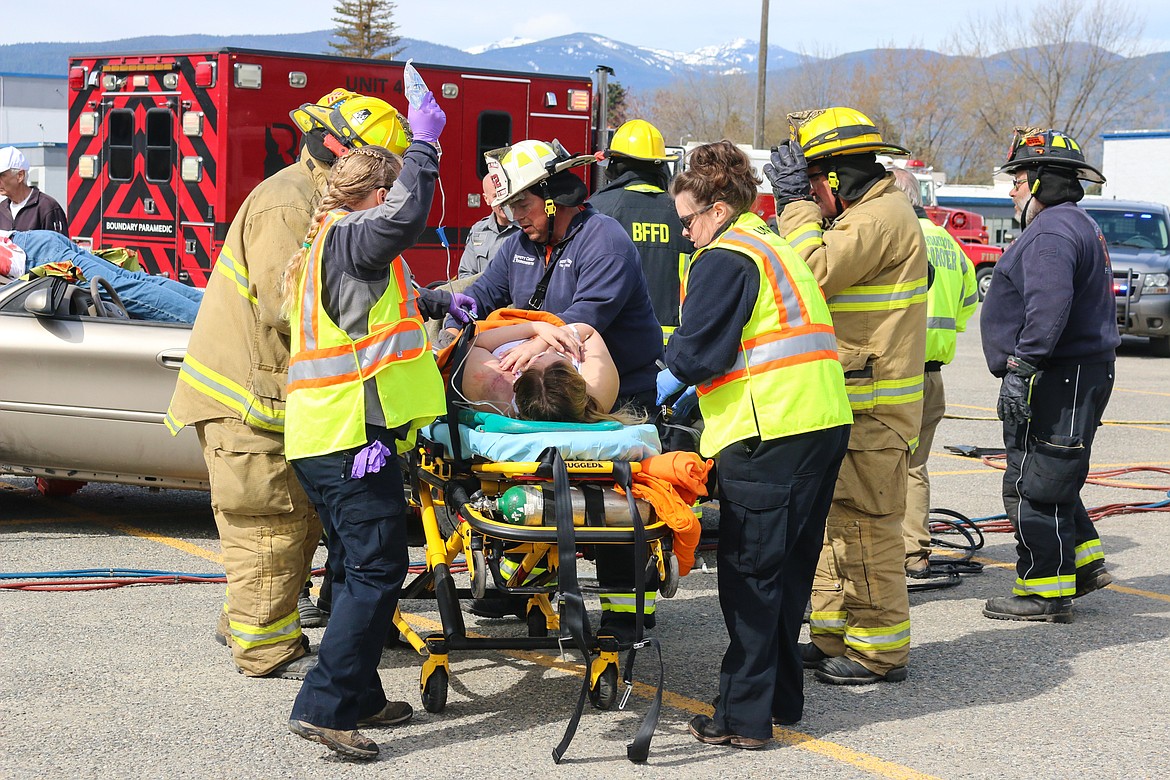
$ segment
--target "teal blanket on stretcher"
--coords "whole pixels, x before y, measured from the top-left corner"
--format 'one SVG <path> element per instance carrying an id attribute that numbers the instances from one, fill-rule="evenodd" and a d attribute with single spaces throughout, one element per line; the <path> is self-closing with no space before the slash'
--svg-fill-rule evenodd
<path id="1" fill-rule="evenodd" d="M 616 422 L 605 422 L 592 424 L 543 422 L 518 420 L 499 415 L 465 411 L 460 412 L 458 429 L 462 451 L 465 457 L 470 453 L 493 462 L 531 462 L 537 460 L 541 452 L 549 446 L 556 446 L 565 460 L 638 461 L 661 453 L 661 445 L 655 426 L 648 424 L 624 426 Z M 442 444 L 450 456 L 450 428 L 446 420 L 442 419 L 420 431 L 425 438 Z"/>

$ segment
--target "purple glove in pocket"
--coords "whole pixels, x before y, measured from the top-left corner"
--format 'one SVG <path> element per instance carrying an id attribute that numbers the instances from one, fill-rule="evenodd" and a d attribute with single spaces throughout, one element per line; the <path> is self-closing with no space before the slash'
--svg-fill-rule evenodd
<path id="1" fill-rule="evenodd" d="M 356 454 L 351 472 L 351 479 L 361 479 L 369 473 L 377 473 L 386 464 L 388 456 L 392 455 L 392 451 L 381 442 L 376 440 L 365 447 Z"/>

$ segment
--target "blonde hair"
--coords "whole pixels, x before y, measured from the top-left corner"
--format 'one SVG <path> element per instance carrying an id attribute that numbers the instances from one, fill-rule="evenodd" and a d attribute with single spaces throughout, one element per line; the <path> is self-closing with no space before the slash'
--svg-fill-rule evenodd
<path id="1" fill-rule="evenodd" d="M 513 387 L 517 415 L 522 419 L 556 422 L 574 422 L 593 423 L 602 421 L 615 420 L 627 425 L 639 424 L 646 421 L 646 415 L 635 412 L 630 406 L 625 406 L 613 413 L 605 411 L 589 393 L 585 380 L 572 365 L 565 361 L 542 366 L 533 366 L 525 370 L 517 379 Z"/>
<path id="2" fill-rule="evenodd" d="M 353 150 L 339 159 L 330 170 L 327 191 L 316 206 L 308 231 L 301 246 L 289 260 L 281 284 L 283 317 L 288 320 L 297 303 L 298 283 L 305 271 L 311 252 L 311 247 L 328 213 L 341 207 L 353 208 L 377 189 L 392 187 L 402 170 L 402 158 L 382 146 L 366 145 Z"/>

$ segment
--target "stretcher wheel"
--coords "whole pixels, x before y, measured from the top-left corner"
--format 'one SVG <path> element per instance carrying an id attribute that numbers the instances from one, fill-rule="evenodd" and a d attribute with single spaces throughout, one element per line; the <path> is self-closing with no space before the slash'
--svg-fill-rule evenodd
<path id="1" fill-rule="evenodd" d="M 449 684 L 449 675 L 447 669 L 440 666 L 433 671 L 422 688 L 421 697 L 422 703 L 427 712 L 436 713 L 441 712 L 446 706 Z"/>
<path id="2" fill-rule="evenodd" d="M 595 685 L 589 691 L 589 700 L 594 707 L 604 710 L 610 710 L 615 706 L 617 698 L 618 682 L 618 669 L 616 665 L 610 664 L 601 673 Z"/>
<path id="3" fill-rule="evenodd" d="M 538 606 L 530 606 L 526 619 L 527 619 L 528 637 L 548 637 L 548 632 L 547 620 L 543 611 Z"/>
<path id="4" fill-rule="evenodd" d="M 666 577 L 659 585 L 659 593 L 665 598 L 671 598 L 676 595 L 679 586 L 680 574 L 678 559 L 672 552 L 666 551 L 664 554 L 664 560 L 666 571 Z"/>
<path id="5" fill-rule="evenodd" d="M 475 599 L 483 599 L 486 593 L 488 574 L 484 553 L 479 550 L 471 550 L 472 566 L 471 578 L 470 576 L 472 597 Z"/>

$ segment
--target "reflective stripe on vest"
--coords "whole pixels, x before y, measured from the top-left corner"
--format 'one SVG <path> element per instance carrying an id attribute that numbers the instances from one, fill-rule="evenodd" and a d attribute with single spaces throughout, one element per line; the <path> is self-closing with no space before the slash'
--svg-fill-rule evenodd
<path id="1" fill-rule="evenodd" d="M 809 324 L 786 330 L 773 331 L 757 338 L 742 342 L 742 347 L 731 369 L 722 376 L 697 386 L 697 391 L 700 395 L 709 392 L 725 383 L 739 379 L 750 373 L 756 373 L 815 360 L 838 358 L 836 338 L 831 325 Z"/>
<path id="2" fill-rule="evenodd" d="M 642 183 L 626 186 L 624 190 L 642 193 L 660 194 L 665 192 L 665 190 L 655 185 Z"/>

